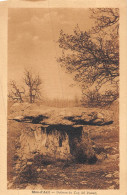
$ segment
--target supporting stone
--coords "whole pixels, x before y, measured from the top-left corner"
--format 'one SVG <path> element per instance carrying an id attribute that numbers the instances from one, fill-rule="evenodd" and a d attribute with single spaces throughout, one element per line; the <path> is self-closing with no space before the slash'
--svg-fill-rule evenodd
<path id="1" fill-rule="evenodd" d="M 32 130 L 29 135 L 28 132 L 23 131 L 21 137 L 25 137 L 25 139 L 20 139 L 21 141 L 21 152 L 25 154 L 25 159 L 28 156 L 38 153 L 41 155 L 46 155 L 51 157 L 54 159 L 61 159 L 66 160 L 72 158 L 76 159 L 76 161 L 83 163 L 94 157 L 95 157 L 95 153 L 92 147 L 92 143 L 89 137 L 89 135 L 85 127 L 80 126 L 76 127 L 63 125 L 56 126 L 52 126 L 44 127 L 40 124 L 35 124 L 29 129 L 33 129 Z"/>

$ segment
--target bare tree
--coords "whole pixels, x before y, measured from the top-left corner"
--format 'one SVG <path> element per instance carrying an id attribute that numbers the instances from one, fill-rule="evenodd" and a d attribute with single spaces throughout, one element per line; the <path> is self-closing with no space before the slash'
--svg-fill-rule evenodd
<path id="1" fill-rule="evenodd" d="M 23 97 L 25 93 L 25 89 L 23 87 L 19 87 L 13 79 L 10 83 L 11 89 L 11 91 L 10 91 L 8 96 L 11 100 L 21 102 L 19 103 L 23 102 Z"/>
<path id="2" fill-rule="evenodd" d="M 74 30 L 73 34 L 69 35 L 70 34 L 65 33 L 61 29 L 60 36 L 58 41 L 59 43 L 59 47 L 63 50 L 63 54 L 58 60 L 62 66 L 66 67 L 67 70 L 71 73 L 73 72 L 75 76 L 75 80 L 79 81 L 82 85 L 82 89 L 85 89 L 91 86 L 95 86 L 98 91 L 104 84 L 109 82 L 118 84 L 119 72 L 119 36 L 118 32 L 119 26 L 119 10 L 114 8 L 105 8 L 101 9 L 91 9 L 91 17 L 95 22 L 95 26 L 87 32 L 80 30 L 78 24 Z"/>
<path id="3" fill-rule="evenodd" d="M 29 96 L 28 94 L 29 98 L 29 102 L 32 103 L 36 102 L 35 101 L 35 99 L 39 98 L 41 94 L 40 91 L 40 86 L 42 83 L 41 79 L 40 79 L 39 75 L 35 75 L 32 71 L 28 70 L 25 70 L 25 72 L 24 81 L 27 86 L 29 91 Z"/>

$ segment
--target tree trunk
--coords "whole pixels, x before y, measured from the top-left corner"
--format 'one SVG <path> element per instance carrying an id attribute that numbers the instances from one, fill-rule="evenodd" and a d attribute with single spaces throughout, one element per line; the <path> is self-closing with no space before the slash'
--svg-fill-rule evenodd
<path id="1" fill-rule="evenodd" d="M 30 103 L 32 103 L 32 91 L 31 86 L 29 92 Z"/>

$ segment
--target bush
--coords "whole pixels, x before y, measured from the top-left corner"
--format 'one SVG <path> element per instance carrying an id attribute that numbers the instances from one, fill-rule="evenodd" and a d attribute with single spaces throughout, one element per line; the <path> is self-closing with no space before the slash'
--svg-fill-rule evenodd
<path id="1" fill-rule="evenodd" d="M 118 91 L 107 90 L 104 94 L 99 93 L 97 90 L 93 90 L 93 91 L 88 92 L 86 100 L 84 97 L 82 100 L 82 104 L 86 106 L 86 105 L 90 107 L 99 106 L 104 106 L 111 105 L 118 97 L 119 96 Z"/>
<path id="2" fill-rule="evenodd" d="M 74 142 L 74 149 L 73 154 L 75 158 L 75 160 L 79 163 L 83 163 L 88 162 L 90 164 L 96 163 L 97 159 L 95 153 L 95 152 L 92 146 L 92 142 L 88 135 L 88 134 L 86 131 L 85 133 L 83 132 L 81 140 L 75 139 Z"/>

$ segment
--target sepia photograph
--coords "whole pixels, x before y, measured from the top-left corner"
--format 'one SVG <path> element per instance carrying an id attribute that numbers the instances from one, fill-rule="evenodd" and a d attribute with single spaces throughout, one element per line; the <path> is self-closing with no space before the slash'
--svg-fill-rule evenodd
<path id="1" fill-rule="evenodd" d="M 119 166 L 119 90 L 119 25 L 120 13 L 119 8 L 104 8 L 8 8 L 8 77 L 7 86 L 8 90 L 7 99 L 7 165 L 7 190 L 63 190 L 119 190 L 120 186 L 119 175 L 120 175 Z M 23 0 L 30 3 L 35 0 Z"/>

